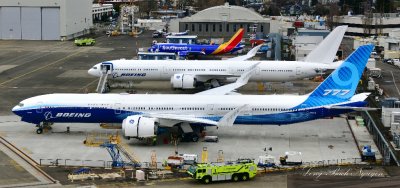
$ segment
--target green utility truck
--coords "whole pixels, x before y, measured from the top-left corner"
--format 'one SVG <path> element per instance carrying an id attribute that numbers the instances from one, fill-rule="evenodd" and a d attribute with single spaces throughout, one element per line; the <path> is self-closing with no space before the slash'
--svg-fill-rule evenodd
<path id="1" fill-rule="evenodd" d="M 75 39 L 74 43 L 76 44 L 74 45 L 81 46 L 93 46 L 95 43 L 95 39 L 91 38 L 86 38 L 82 39 Z"/>
<path id="2" fill-rule="evenodd" d="M 223 164 L 199 164 L 190 166 L 187 172 L 192 177 L 197 180 L 201 181 L 206 184 L 215 181 L 223 181 L 228 180 L 237 181 L 241 180 L 246 181 L 255 177 L 257 173 L 257 165 L 250 159 L 240 159 L 233 163 L 232 162 Z"/>

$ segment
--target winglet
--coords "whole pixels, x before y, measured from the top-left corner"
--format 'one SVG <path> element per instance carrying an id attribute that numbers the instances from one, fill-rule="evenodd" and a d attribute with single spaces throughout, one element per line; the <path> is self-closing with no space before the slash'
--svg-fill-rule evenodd
<path id="1" fill-rule="evenodd" d="M 248 81 L 252 75 L 254 75 L 256 71 L 257 67 L 260 63 L 261 62 L 258 62 L 248 68 L 236 81 L 236 82 L 219 87 L 208 90 L 201 92 L 195 94 L 198 95 L 223 95 L 227 94 L 236 89 L 248 83 Z"/>
<path id="2" fill-rule="evenodd" d="M 253 48 L 245 55 L 239 56 L 233 58 L 227 59 L 230 61 L 244 61 L 249 59 L 255 56 L 257 52 L 261 47 L 264 44 L 261 44 Z"/>
<path id="3" fill-rule="evenodd" d="M 247 84 L 247 83 L 250 78 L 256 71 L 257 66 L 261 63 L 259 62 L 257 63 L 256 63 L 248 68 L 249 69 L 245 72 L 239 77 L 235 83 L 239 83 L 243 85 L 240 86 Z"/>
<path id="4" fill-rule="evenodd" d="M 230 111 L 221 118 L 218 122 L 217 126 L 233 126 L 233 124 L 235 120 L 239 114 L 247 105 L 243 105 L 236 108 L 231 111 Z"/>

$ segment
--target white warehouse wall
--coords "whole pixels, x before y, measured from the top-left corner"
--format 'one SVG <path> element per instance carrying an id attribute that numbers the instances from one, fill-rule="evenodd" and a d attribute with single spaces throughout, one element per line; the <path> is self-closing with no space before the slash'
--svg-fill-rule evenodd
<path id="1" fill-rule="evenodd" d="M 65 37 L 69 38 L 83 34 L 83 32 L 86 28 L 87 32 L 89 28 L 93 26 L 92 13 L 92 0 L 0 0 L 0 7 L 5 6 L 10 7 L 24 7 L 22 6 L 31 7 L 60 7 L 60 27 L 59 29 L 60 33 L 60 37 Z"/>
<path id="2" fill-rule="evenodd" d="M 62 9 L 60 10 L 62 17 L 65 15 L 65 18 L 60 18 L 66 22 L 60 24 L 65 26 L 61 28 L 63 29 L 61 31 L 61 36 L 69 36 L 75 33 L 81 32 L 86 29 L 87 31 L 85 32 L 89 32 L 89 28 L 93 26 L 92 13 L 92 0 L 61 0 L 63 4 Z"/>

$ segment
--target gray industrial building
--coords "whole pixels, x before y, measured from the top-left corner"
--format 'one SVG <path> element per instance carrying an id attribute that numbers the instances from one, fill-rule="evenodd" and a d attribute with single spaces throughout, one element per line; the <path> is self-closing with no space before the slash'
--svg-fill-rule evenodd
<path id="1" fill-rule="evenodd" d="M 201 11 L 197 13 L 192 16 L 184 18 L 179 22 L 179 31 L 182 32 L 188 30 L 190 31 L 190 34 L 197 35 L 201 37 L 229 37 L 233 35 L 239 28 L 245 28 L 245 36 L 249 36 L 246 35 L 253 32 L 252 26 L 257 26 L 257 34 L 268 34 L 270 29 L 269 24 L 270 26 L 269 20 L 263 17 L 255 11 L 239 6 L 232 6 L 228 4 L 224 4 L 226 5 L 217 6 L 206 9 Z"/>
<path id="2" fill-rule="evenodd" d="M 92 15 L 92 0 L 0 0 L 0 39 L 9 40 L 64 40 L 73 38 L 88 33 L 93 24 Z"/>

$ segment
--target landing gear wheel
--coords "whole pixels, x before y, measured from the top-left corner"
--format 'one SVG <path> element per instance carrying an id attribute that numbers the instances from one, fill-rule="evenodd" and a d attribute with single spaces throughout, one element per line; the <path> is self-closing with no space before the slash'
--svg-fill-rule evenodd
<path id="1" fill-rule="evenodd" d="M 247 174 L 244 174 L 242 177 L 243 182 L 244 181 L 247 181 L 249 178 Z"/>
<path id="2" fill-rule="evenodd" d="M 233 181 L 236 182 L 239 180 L 239 176 L 235 174 L 234 174 L 232 178 Z"/>
<path id="3" fill-rule="evenodd" d="M 199 138 L 198 136 L 194 136 L 193 138 L 192 136 L 192 142 L 198 142 Z"/>
<path id="4" fill-rule="evenodd" d="M 43 129 L 42 128 L 38 128 L 36 131 L 37 134 L 42 134 L 43 133 Z"/>
<path id="5" fill-rule="evenodd" d="M 203 180 L 203 181 L 205 184 L 209 184 L 211 181 L 210 177 L 206 176 L 208 177 L 204 177 Z"/>
<path id="6" fill-rule="evenodd" d="M 218 80 L 214 79 L 212 79 L 210 83 L 211 84 L 211 88 L 215 88 L 221 86 L 221 85 Z"/>

